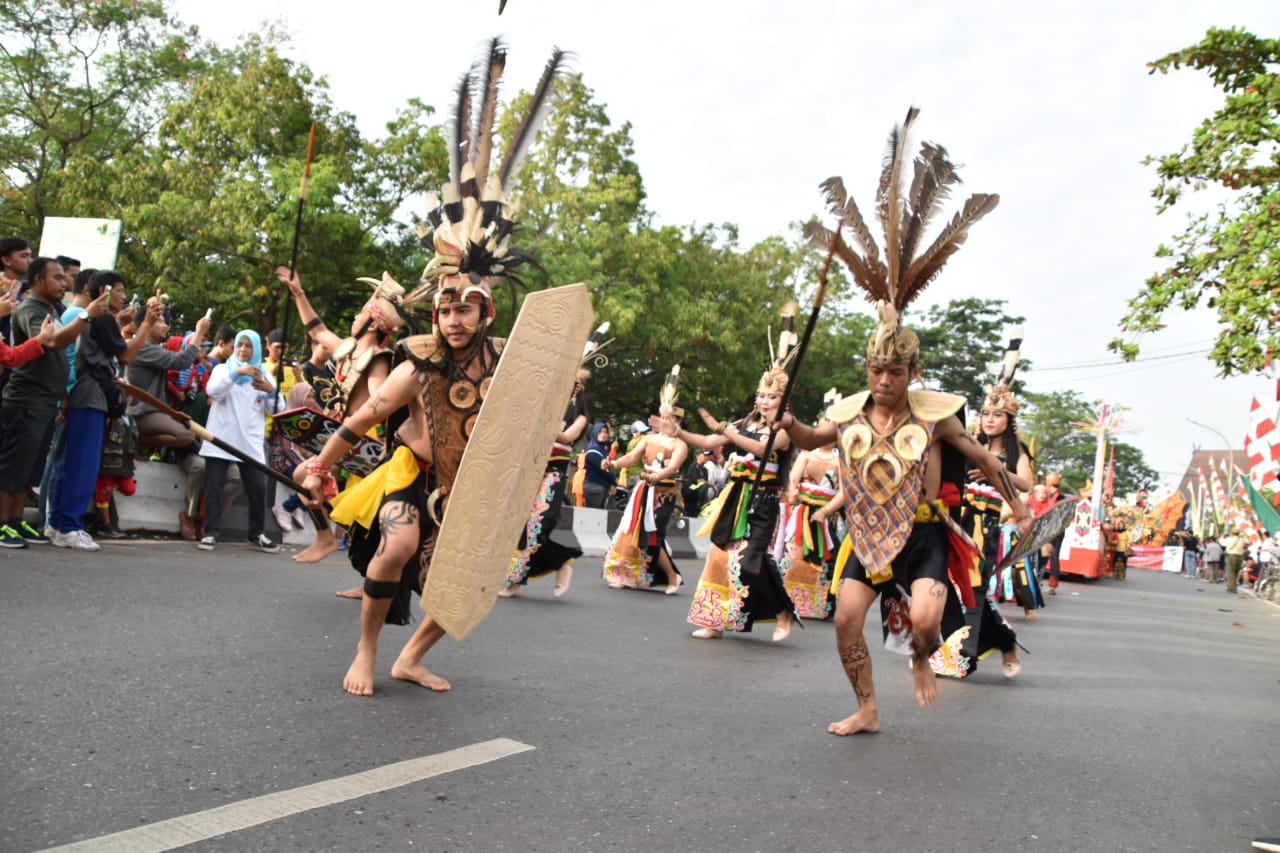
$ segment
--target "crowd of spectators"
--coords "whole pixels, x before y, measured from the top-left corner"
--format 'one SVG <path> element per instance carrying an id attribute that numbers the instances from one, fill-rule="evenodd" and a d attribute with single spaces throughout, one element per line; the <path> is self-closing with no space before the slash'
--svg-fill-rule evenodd
<path id="1" fill-rule="evenodd" d="M 249 541 L 264 552 L 280 549 L 265 527 L 268 489 L 265 474 L 219 447 L 202 443 L 193 432 L 154 406 L 123 394 L 117 382 L 122 379 L 202 423 L 248 458 L 265 464 L 268 454 L 269 415 L 285 408 L 285 394 L 326 370 L 327 352 L 319 346 L 305 365 L 289 362 L 285 337 L 278 329 L 267 336 L 265 352 L 256 331 L 220 327 L 213 335 L 208 314 L 180 335 L 173 333 L 174 319 L 162 294 L 142 300 L 130 297 L 126 280 L 116 271 L 84 269 L 74 257 L 35 257 L 28 242 L 19 236 L 0 240 L 0 486 L 0 547 L 15 549 L 47 544 L 82 551 L 99 550 L 98 538 L 125 538 L 118 524 L 117 499 L 135 494 L 138 459 L 172 462 L 184 472 L 185 492 L 176 512 L 180 534 L 206 551 L 216 546 L 225 509 L 244 492 L 249 502 Z M 284 530 L 300 525 L 301 513 L 278 512 Z M 26 511 L 32 495 L 38 496 L 33 519 Z M 277 393 L 276 370 L 285 377 Z"/>

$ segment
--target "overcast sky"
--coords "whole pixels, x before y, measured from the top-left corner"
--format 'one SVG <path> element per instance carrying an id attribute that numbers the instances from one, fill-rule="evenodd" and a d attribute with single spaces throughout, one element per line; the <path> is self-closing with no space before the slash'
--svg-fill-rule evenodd
<path id="1" fill-rule="evenodd" d="M 1127 420 L 1139 431 L 1123 437 L 1143 449 L 1150 464 L 1176 483 L 1194 447 L 1221 448 L 1224 441 L 1187 418 L 1207 424 L 1241 447 L 1252 394 L 1274 401 L 1276 382 L 1262 377 L 1220 379 L 1204 355 L 1217 333 L 1212 313 L 1169 314 L 1167 330 L 1143 341 L 1145 362 L 1124 365 L 1106 350 L 1129 298 L 1157 268 L 1154 249 L 1182 227 L 1184 214 L 1176 210 L 1157 217 L 1150 194 L 1156 178 L 1142 156 L 1175 152 L 1222 99 L 1203 74 L 1191 70 L 1150 77 L 1144 63 L 1199 41 L 1210 26 L 1241 26 L 1267 38 L 1280 35 L 1280 3 L 1247 0 L 1059 3 L 931 0 L 913 3 L 697 1 L 589 2 L 511 0 L 500 18 L 495 0 L 448 3 L 382 0 L 327 13 L 321 4 L 299 0 L 180 0 L 179 16 L 225 44 L 271 19 L 293 34 L 293 55 L 327 78 L 336 107 L 356 115 L 363 133 L 376 137 L 409 97 L 419 97 L 446 115 L 453 85 L 487 37 L 504 35 L 510 46 L 506 93 L 532 86 L 553 46 L 565 47 L 615 124 L 629 121 L 650 206 L 665 224 L 736 223 L 746 246 L 824 211 L 818 182 L 839 174 L 864 211 L 870 205 L 888 132 L 912 104 L 920 108 L 916 137 L 944 144 L 961 168 L 965 192 L 998 192 L 1001 206 L 979 224 L 917 307 L 969 296 L 1006 299 L 1008 313 L 1027 317 L 1024 353 L 1036 366 L 1023 377 L 1033 391 L 1067 390 L 1131 407 Z"/>

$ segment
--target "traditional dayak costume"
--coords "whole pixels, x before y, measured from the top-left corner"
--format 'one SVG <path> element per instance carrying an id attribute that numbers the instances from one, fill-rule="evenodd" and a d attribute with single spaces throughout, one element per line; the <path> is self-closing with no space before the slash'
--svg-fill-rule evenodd
<path id="1" fill-rule="evenodd" d="M 679 485 L 677 474 L 651 483 L 641 477 L 636 478 L 620 523 L 604 558 L 603 579 L 611 588 L 650 589 L 667 578 L 657 564 L 664 551 L 673 568 L 676 564 L 666 544 L 666 530 L 675 509 Z M 650 431 L 643 434 L 637 449 L 643 453 L 643 470 L 652 473 L 672 468 L 681 439 Z M 678 391 L 679 366 L 675 365 L 664 380 L 660 393 L 660 413 L 680 418 L 684 411 L 675 405 Z M 667 584 L 667 591 L 674 594 L 680 585 Z"/>
<path id="2" fill-rule="evenodd" d="M 814 513 L 832 502 L 840 492 L 839 473 L 839 450 L 833 448 L 808 451 L 800 456 L 795 464 L 801 478 L 796 491 L 796 504 L 785 512 L 783 527 L 783 546 L 779 564 L 785 587 L 800 617 L 827 619 L 833 613 L 834 599 L 830 587 L 838 545 L 831 517 L 815 518 Z"/>
<path id="3" fill-rule="evenodd" d="M 981 551 L 981 560 L 969 569 L 974 604 L 965 613 L 970 633 L 962 645 L 962 656 L 970 662 L 968 668 L 953 668 L 938 655 L 932 662 L 940 675 L 964 678 L 976 671 L 978 661 L 997 652 L 1009 653 L 1019 646 L 1016 633 L 1000 611 L 996 602 L 1015 599 L 1029 610 L 1044 606 L 1038 585 L 1024 559 L 997 574 L 994 570 L 997 564 L 1017 543 L 1016 525 L 1002 524 L 1001 518 L 1004 502 L 999 492 L 987 483 L 970 481 L 965 486 L 961 523 Z M 1005 383 L 1012 380 L 1012 370 L 1008 368 L 1000 386 L 989 388 L 981 410 L 1005 413 L 1009 418 L 1009 426 L 1003 435 L 1000 451 L 995 454 L 1010 472 L 1017 473 L 1018 452 L 1029 454 L 1029 450 L 1019 442 L 1013 425 L 1018 403 Z M 990 439 L 980 432 L 979 441 L 986 445 Z M 1017 452 L 1009 452 L 1010 442 L 1016 442 Z M 1015 365 L 1018 350 L 1011 349 Z"/>
<path id="4" fill-rule="evenodd" d="M 848 532 L 838 555 L 833 590 L 845 579 L 867 584 L 879 592 L 886 648 L 912 655 L 913 629 L 909 615 L 912 582 L 924 578 L 945 582 L 947 591 L 940 636 L 945 655 L 957 666 L 966 666 L 958 650 L 965 631 L 960 594 L 969 588 L 968 566 L 978 555 L 950 514 L 959 501 L 959 485 L 953 482 L 933 498 L 924 492 L 933 433 L 939 422 L 963 410 L 963 397 L 927 390 L 907 392 L 907 412 L 881 432 L 872 422 L 869 390 L 829 406 L 825 416 L 836 425 Z M 822 184 L 831 208 L 858 251 L 815 221 L 805 228 L 810 240 L 824 249 L 833 249 L 850 270 L 854 281 L 878 307 L 879 323 L 868 344 L 867 359 L 872 363 L 915 366 L 920 359 L 917 335 L 900 323 L 900 312 L 924 289 L 965 239 L 969 227 L 998 204 L 998 195 L 974 194 L 928 248 L 916 256 L 925 227 L 958 177 L 943 147 L 925 141 L 914 163 L 914 176 L 908 189 L 905 179 L 907 133 L 918 112 L 914 107 L 892 135 L 877 195 L 877 213 L 885 232 L 885 256 L 882 260 L 878 246 L 840 178 L 833 177 Z M 944 481 L 953 465 L 949 446 L 941 453 Z"/>
<path id="5" fill-rule="evenodd" d="M 581 549 L 555 541 L 551 535 L 555 529 L 565 500 L 567 481 L 567 468 L 573 456 L 573 444 L 556 441 L 553 445 L 546 466 L 544 480 L 522 534 L 508 577 L 507 587 L 526 584 L 529 577 L 538 577 L 555 571 L 583 555 Z M 584 383 L 589 374 L 585 367 L 579 373 L 579 380 L 562 419 L 562 431 L 569 429 L 580 418 L 589 423 Z M 605 357 L 597 353 L 605 343 L 604 338 L 610 326 L 606 321 L 593 333 L 584 350 L 583 364 L 593 361 L 599 365 Z"/>
<path id="6" fill-rule="evenodd" d="M 334 500 L 331 516 L 340 523 L 354 525 L 349 559 L 363 575 L 380 542 L 379 514 L 386 505 L 405 503 L 418 508 L 419 547 L 403 568 L 400 583 L 365 580 L 365 596 L 395 599 L 386 621 L 405 625 L 409 620 L 410 591 L 421 593 L 433 552 L 436 533 L 467 442 L 499 359 L 503 343 L 488 334 L 496 313 L 488 278 L 501 277 L 514 288 L 520 283 L 511 270 L 531 258 L 509 242 L 515 206 L 506 198 L 514 169 L 532 141 L 566 54 L 555 51 L 496 173 L 490 175 L 490 158 L 497 117 L 498 87 L 507 54 L 495 38 L 480 65 L 469 70 L 459 83 L 451 157 L 451 182 L 427 199 L 427 223 L 422 232 L 424 247 L 433 247 L 435 254 L 422 274 L 423 283 L 405 298 L 406 306 L 432 300 L 432 334 L 412 336 L 402 343 L 399 355 L 412 361 L 421 385 L 421 404 L 429 426 L 432 460 L 429 464 L 402 444 L 375 472 Z M 465 352 L 452 352 L 439 332 L 437 312 L 441 306 L 464 301 L 474 294 L 483 298 L 480 326 Z M 482 375 L 473 379 L 466 370 L 478 361 L 483 367 Z M 473 93 L 479 97 L 478 109 L 472 110 Z"/>
<path id="7" fill-rule="evenodd" d="M 779 489 L 788 480 L 791 452 L 772 449 L 767 459 L 761 460 L 739 448 L 725 459 L 731 476 L 727 488 L 717 497 L 702 533 L 710 532 L 711 548 L 691 604 L 688 622 L 712 631 L 749 632 L 756 621 L 773 621 L 782 612 L 794 612 L 794 605 L 785 588 L 773 552 L 779 513 Z M 784 368 L 797 338 L 788 323 L 785 315 L 781 344 L 771 367 L 762 376 L 756 393 L 783 394 L 789 379 Z M 756 410 L 735 424 L 738 435 L 767 444 L 770 431 Z M 760 467 L 764 466 L 758 489 L 754 486 Z"/>
<path id="8" fill-rule="evenodd" d="M 781 525 L 782 545 L 778 560 L 785 587 L 801 617 L 827 619 L 834 613 L 835 594 L 831 587 L 835 561 L 839 546 L 839 533 L 829 510 L 820 519 L 814 514 L 833 503 L 840 494 L 838 447 L 833 446 L 806 451 L 794 462 L 792 478 L 795 504 L 785 509 Z M 824 396 L 824 405 L 829 406 L 842 398 L 833 387 Z"/>

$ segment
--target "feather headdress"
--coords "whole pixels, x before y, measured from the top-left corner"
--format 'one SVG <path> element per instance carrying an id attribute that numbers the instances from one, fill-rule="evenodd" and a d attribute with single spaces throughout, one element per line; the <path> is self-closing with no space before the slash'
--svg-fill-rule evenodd
<path id="1" fill-rule="evenodd" d="M 435 253 L 422 274 L 423 283 L 405 299 L 412 304 L 432 300 L 433 307 L 480 292 L 485 298 L 487 324 L 495 315 L 488 277 L 501 277 L 509 283 L 514 311 L 517 287 L 523 286 L 511 270 L 533 259 L 525 252 L 510 244 L 516 206 L 508 199 L 512 176 L 531 145 L 550 105 L 555 82 L 565 68 L 568 53 L 555 49 L 506 149 L 501 165 L 495 169 L 492 160 L 499 105 L 499 87 L 508 52 L 498 37 L 489 41 L 483 55 L 458 82 L 450 145 L 450 182 L 427 198 L 426 224 L 419 230 L 423 245 Z"/>
<path id="2" fill-rule="evenodd" d="M 770 340 L 770 365 L 763 374 L 757 388 L 757 393 L 773 393 L 782 394 L 787 386 L 788 378 L 786 367 L 795 353 L 799 338 L 795 331 L 795 319 L 798 308 L 795 302 L 791 300 L 781 310 L 782 321 L 776 349 Z"/>
<path id="3" fill-rule="evenodd" d="M 357 281 L 370 285 L 373 289 L 373 293 L 362 309 L 371 324 L 385 335 L 391 336 L 404 325 L 404 302 L 405 290 L 388 272 L 384 271 L 381 278 L 359 277 Z"/>
<path id="4" fill-rule="evenodd" d="M 675 405 L 678 395 L 678 391 L 680 367 L 677 363 L 672 368 L 670 372 L 664 379 L 659 394 L 659 413 L 665 416 L 670 415 L 676 417 L 682 417 L 684 413 L 683 409 Z"/>
<path id="5" fill-rule="evenodd" d="M 875 213 L 884 233 L 884 257 L 862 214 L 839 177 L 830 178 L 821 184 L 830 209 L 852 236 L 852 246 L 814 220 L 805 227 L 806 238 L 825 251 L 832 248 L 849 270 L 855 283 L 878 308 L 879 325 L 868 346 L 868 358 L 878 361 L 908 362 L 918 356 L 919 343 L 914 333 L 900 325 L 901 312 L 931 283 L 948 260 L 964 242 L 971 226 L 998 205 L 998 194 L 974 194 L 965 201 L 961 209 L 922 252 L 923 237 L 932 219 L 940 212 L 952 186 L 961 182 L 943 146 L 925 142 L 912 163 L 912 175 L 908 184 L 908 136 L 919 111 L 912 106 L 903 123 L 891 132 L 876 195 Z"/>
<path id="6" fill-rule="evenodd" d="M 983 389 L 986 393 L 983 404 L 983 410 L 1002 412 L 1011 415 L 1016 415 L 1018 411 L 1018 402 L 1012 391 L 1012 383 L 1017 367 L 1020 362 L 1020 349 L 1023 338 L 1023 328 L 1017 327 L 1011 331 L 997 383 L 994 387 L 989 385 Z"/>
<path id="7" fill-rule="evenodd" d="M 604 340 L 611 327 L 610 321 L 605 321 L 592 333 L 584 347 L 583 354 L 580 364 L 584 367 L 591 365 L 602 368 L 608 364 L 608 357 L 599 352 L 614 340 Z"/>

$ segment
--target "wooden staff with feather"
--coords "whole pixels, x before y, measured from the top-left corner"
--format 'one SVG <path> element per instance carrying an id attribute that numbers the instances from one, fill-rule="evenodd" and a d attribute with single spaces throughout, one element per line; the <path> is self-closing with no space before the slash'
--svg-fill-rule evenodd
<path id="1" fill-rule="evenodd" d="M 838 246 L 841 242 L 839 224 L 831 236 L 830 247 L 821 272 L 817 289 L 814 294 L 811 311 L 804 332 L 797 345 L 788 376 L 788 380 L 777 410 L 778 419 L 787 410 L 804 356 L 815 329 L 817 320 L 824 302 L 830 268 Z M 775 443 L 778 420 L 775 421 L 766 440 L 761 460 L 752 485 L 752 502 L 756 500 L 767 465 L 767 461 Z"/>
<path id="2" fill-rule="evenodd" d="M 304 170 L 301 180 L 289 268 L 291 277 L 296 271 L 300 245 L 301 227 L 313 157 L 316 134 L 316 126 L 314 121 L 310 127 Z M 277 360 L 275 374 L 277 399 L 283 383 L 284 356 L 289 344 L 289 312 L 294 300 L 290 293 L 286 292 L 283 319 L 280 326 L 283 334 L 281 354 Z"/>

